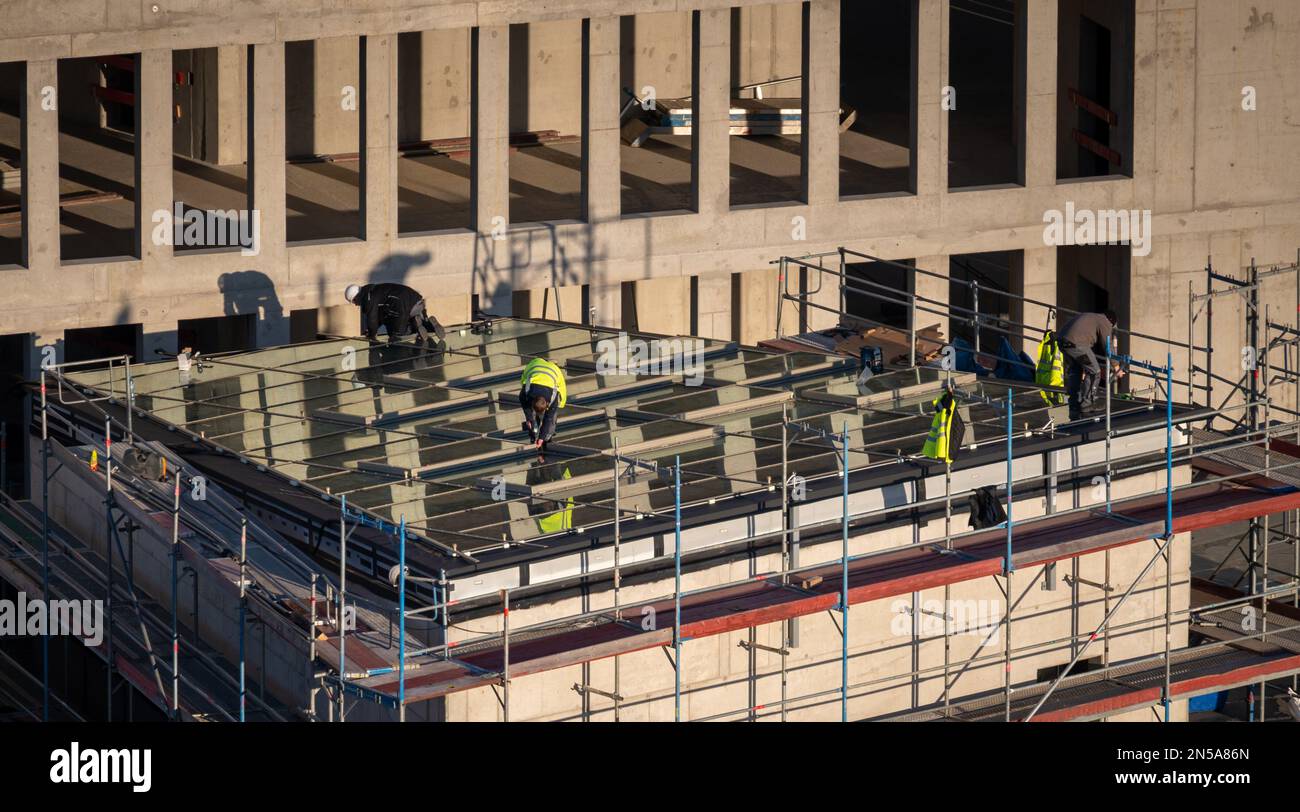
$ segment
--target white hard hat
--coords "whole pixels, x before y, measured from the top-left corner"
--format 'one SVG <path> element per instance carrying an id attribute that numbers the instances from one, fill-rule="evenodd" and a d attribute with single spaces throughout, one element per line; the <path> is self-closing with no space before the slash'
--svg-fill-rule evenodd
<path id="1" fill-rule="evenodd" d="M 351 283 L 345 290 L 345 299 L 350 303 L 352 303 L 360 292 L 360 286 Z"/>

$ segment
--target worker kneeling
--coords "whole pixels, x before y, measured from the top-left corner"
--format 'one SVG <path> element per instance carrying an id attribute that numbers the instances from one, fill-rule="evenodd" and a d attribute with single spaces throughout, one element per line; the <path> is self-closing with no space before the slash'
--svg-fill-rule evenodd
<path id="1" fill-rule="evenodd" d="M 556 432 L 558 411 L 566 405 L 567 396 L 563 373 L 556 364 L 541 358 L 534 358 L 525 367 L 521 377 L 520 404 L 525 416 L 523 428 L 530 436 L 533 443 L 542 450 Z"/>
<path id="2" fill-rule="evenodd" d="M 370 340 L 374 340 L 380 327 L 385 327 L 390 344 L 405 336 L 418 333 L 420 343 L 429 343 L 431 332 L 436 333 L 439 343 L 445 338 L 445 330 L 436 319 L 427 314 L 424 299 L 419 292 L 407 286 L 396 283 L 379 283 L 361 286 L 354 284 L 348 286 L 345 292 L 345 300 L 361 308 L 363 333 Z"/>
<path id="3" fill-rule="evenodd" d="M 1059 345 L 1069 362 L 1069 373 L 1067 381 L 1069 399 L 1070 419 L 1078 419 L 1084 412 L 1093 408 L 1101 373 L 1095 352 L 1107 353 L 1107 348 L 1111 346 L 1113 330 L 1117 320 L 1116 314 L 1112 310 L 1104 313 L 1079 313 L 1069 320 L 1058 333 Z M 1122 377 L 1124 371 L 1112 362 L 1117 376 Z"/>

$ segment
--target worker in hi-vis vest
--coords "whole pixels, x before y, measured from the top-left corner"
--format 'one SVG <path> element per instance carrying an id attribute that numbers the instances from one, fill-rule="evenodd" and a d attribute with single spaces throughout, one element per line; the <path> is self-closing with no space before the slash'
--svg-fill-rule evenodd
<path id="1" fill-rule="evenodd" d="M 545 359 L 535 357 L 524 368 L 521 378 L 520 404 L 525 416 L 523 427 L 530 435 L 532 442 L 539 448 L 544 448 L 554 435 L 556 430 L 558 410 L 566 405 L 566 387 L 563 373 L 557 365 Z"/>
<path id="2" fill-rule="evenodd" d="M 1038 348 L 1038 358 L 1035 373 L 1035 382 L 1039 387 L 1065 388 L 1064 357 L 1054 332 L 1046 330 Z M 1048 406 L 1058 406 L 1066 403 L 1066 396 L 1064 392 L 1043 390 L 1039 393 Z"/>
<path id="3" fill-rule="evenodd" d="M 922 456 L 951 463 L 951 437 L 957 405 L 957 401 L 951 391 L 946 391 L 931 403 L 936 409 L 927 439 L 922 450 Z"/>

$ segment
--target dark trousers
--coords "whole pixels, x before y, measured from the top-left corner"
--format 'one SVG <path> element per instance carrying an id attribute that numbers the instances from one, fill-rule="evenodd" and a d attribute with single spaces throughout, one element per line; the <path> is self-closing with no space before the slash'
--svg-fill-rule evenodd
<path id="1" fill-rule="evenodd" d="M 389 338 L 390 343 L 396 341 L 402 336 L 417 333 L 421 342 L 429 342 L 429 334 L 431 330 L 437 334 L 440 340 L 444 337 L 445 331 L 437 321 L 428 316 L 425 307 L 425 303 L 422 298 L 414 305 L 409 313 L 404 317 L 394 314 L 385 325 Z"/>
<path id="2" fill-rule="evenodd" d="M 1080 411 L 1092 406 L 1101 372 L 1095 356 L 1090 348 L 1061 344 L 1068 363 L 1067 389 L 1069 397 L 1069 407 L 1071 415 L 1078 415 Z"/>

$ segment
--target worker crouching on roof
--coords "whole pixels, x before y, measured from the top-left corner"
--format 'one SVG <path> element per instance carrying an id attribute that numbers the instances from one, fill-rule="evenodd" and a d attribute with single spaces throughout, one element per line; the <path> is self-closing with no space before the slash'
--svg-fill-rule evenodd
<path id="1" fill-rule="evenodd" d="M 534 358 L 525 367 L 521 377 L 520 404 L 525 416 L 523 427 L 530 435 L 532 442 L 540 449 L 544 449 L 556 432 L 558 411 L 566 405 L 567 394 L 563 373 L 556 364 L 541 358 Z"/>
<path id="2" fill-rule="evenodd" d="M 363 334 L 370 340 L 374 340 L 380 327 L 385 327 L 390 344 L 405 336 L 418 333 L 420 343 L 429 343 L 431 332 L 436 333 L 439 343 L 445 338 L 445 329 L 436 320 L 427 314 L 424 299 L 418 291 L 399 283 L 379 283 L 360 286 L 355 284 L 349 285 L 345 292 L 345 299 L 361 309 Z"/>
<path id="3" fill-rule="evenodd" d="M 1093 408 L 1101 372 L 1095 353 L 1107 354 L 1107 348 L 1113 346 L 1113 330 L 1117 320 L 1116 314 L 1109 310 L 1104 313 L 1080 313 L 1071 318 L 1061 329 L 1058 335 L 1058 343 L 1069 362 L 1069 375 L 1067 381 L 1069 399 L 1070 419 L 1078 419 L 1084 412 Z M 1119 378 L 1124 374 L 1117 363 L 1111 362 Z"/>

